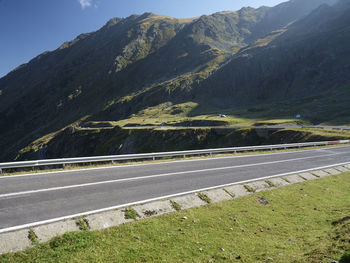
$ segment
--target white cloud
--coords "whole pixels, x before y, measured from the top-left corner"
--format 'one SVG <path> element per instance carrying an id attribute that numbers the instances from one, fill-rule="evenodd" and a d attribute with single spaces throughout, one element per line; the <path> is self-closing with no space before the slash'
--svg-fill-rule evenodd
<path id="1" fill-rule="evenodd" d="M 80 4 L 83 10 L 84 9 L 87 7 L 90 7 L 92 4 L 92 0 L 78 0 L 78 1 Z"/>

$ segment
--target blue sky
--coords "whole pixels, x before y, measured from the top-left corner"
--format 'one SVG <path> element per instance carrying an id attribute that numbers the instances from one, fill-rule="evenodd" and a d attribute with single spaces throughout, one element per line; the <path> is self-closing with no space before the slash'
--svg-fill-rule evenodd
<path id="1" fill-rule="evenodd" d="M 132 14 L 140 14 L 146 12 L 151 12 L 176 17 L 195 17 L 204 14 L 210 14 L 218 11 L 233 10 L 237 10 L 244 6 L 258 7 L 262 5 L 273 6 L 286 0 L 0 0 L 0 77 L 4 76 L 10 71 L 21 64 L 25 63 L 41 53 L 48 50 L 54 50 L 64 42 L 74 39 L 78 34 L 94 31 L 103 26 L 110 18 L 117 17 L 126 17 Z"/>

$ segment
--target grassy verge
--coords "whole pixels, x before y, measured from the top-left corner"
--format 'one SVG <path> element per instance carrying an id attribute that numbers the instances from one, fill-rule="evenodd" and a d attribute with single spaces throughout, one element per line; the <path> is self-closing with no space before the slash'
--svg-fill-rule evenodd
<path id="1" fill-rule="evenodd" d="M 296 129 L 287 129 L 285 130 L 297 131 L 303 133 L 309 133 L 311 137 L 312 136 L 317 136 L 329 138 L 335 137 L 339 139 L 349 139 L 350 137 L 350 131 L 348 130 L 339 130 L 321 129 L 317 129 L 303 128 L 300 128 Z"/>
<path id="2" fill-rule="evenodd" d="M 239 156 L 251 155 L 266 154 L 288 152 L 299 151 L 303 150 L 322 149 L 338 147 L 341 145 L 328 145 L 326 146 L 309 147 L 290 149 L 284 150 L 250 151 L 237 153 L 233 153 L 213 154 L 212 156 L 206 155 L 196 156 L 183 158 L 181 157 L 167 157 L 155 160 L 146 160 L 138 161 L 140 160 L 119 162 L 99 164 L 98 163 L 90 164 L 73 164 L 71 165 L 67 164 L 65 168 L 49 169 L 45 169 L 35 168 L 26 170 L 9 172 L 3 172 L 0 176 L 22 175 L 25 174 L 39 174 L 51 172 L 56 172 L 73 170 L 82 169 L 97 168 L 112 167 L 132 165 L 136 165 L 158 163 L 175 161 L 188 160 L 192 160 L 210 158 L 230 157 Z M 350 146 L 350 144 L 344 144 L 340 146 Z"/>
<path id="3" fill-rule="evenodd" d="M 346 251 L 350 250 L 350 221 L 346 218 L 350 216 L 350 172 L 340 175 L 263 193 L 258 193 L 235 200 L 136 222 L 97 232 L 86 231 L 69 233 L 53 239 L 47 243 L 38 245 L 33 248 L 20 253 L 0 255 L 0 262 L 160 262 L 295 262 L 310 262 L 314 263 L 329 262 L 346 258 Z M 261 204 L 257 199 L 263 195 L 269 204 Z"/>

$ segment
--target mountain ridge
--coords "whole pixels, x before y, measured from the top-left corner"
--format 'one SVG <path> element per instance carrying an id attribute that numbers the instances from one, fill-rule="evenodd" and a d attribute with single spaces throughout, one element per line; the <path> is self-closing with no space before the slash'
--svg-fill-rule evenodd
<path id="1" fill-rule="evenodd" d="M 226 80 L 226 84 L 221 85 L 221 88 L 237 92 L 235 95 L 241 103 L 245 94 L 256 94 L 256 101 L 251 95 L 248 99 L 256 103 L 260 100 L 275 99 L 297 98 L 296 92 L 300 92 L 301 98 L 305 92 L 311 95 L 314 92 L 318 92 L 316 86 L 325 87 L 331 87 L 340 83 L 346 83 L 350 80 L 346 77 L 347 71 L 341 74 L 341 69 L 337 69 L 330 73 L 334 75 L 337 70 L 338 80 L 334 82 L 328 82 L 327 77 L 331 78 L 330 74 L 327 74 L 327 68 L 323 68 L 323 72 L 317 73 L 320 69 L 322 60 L 332 59 L 333 57 L 333 61 L 323 61 L 331 64 L 335 69 L 338 63 L 334 59 L 338 59 L 348 57 L 347 52 L 342 56 L 338 54 L 341 49 L 330 49 L 329 46 L 333 47 L 337 46 L 347 51 L 347 44 L 349 40 L 349 33 L 342 35 L 337 34 L 336 31 L 343 27 L 347 28 L 350 22 L 345 13 L 350 10 L 350 7 L 338 13 L 330 6 L 323 5 L 314 11 L 307 17 L 296 22 L 287 27 L 288 29 L 266 46 L 248 50 L 242 50 L 236 57 L 231 60 L 231 65 L 220 68 L 217 75 L 212 78 L 212 85 L 216 85 L 223 75 L 233 77 Z M 307 64 L 310 75 L 297 77 L 296 73 L 307 74 L 299 71 L 307 69 Z M 269 80 L 274 79 L 277 83 L 267 83 L 259 76 L 264 76 Z M 304 92 L 300 87 L 304 85 L 307 89 L 311 84 L 317 90 L 312 91 L 312 86 Z M 249 70 L 249 76 L 244 72 L 237 74 L 238 69 Z M 322 81 L 317 79 L 317 76 L 311 74 L 318 74 L 323 77 Z M 239 89 L 239 83 L 245 83 L 244 89 Z M 343 16 L 343 19 L 334 20 L 339 16 Z M 341 65 L 348 67 L 345 61 Z M 281 94 L 283 85 L 285 94 Z M 277 80 L 281 75 L 284 76 L 281 80 Z M 331 32 L 334 38 L 329 39 Z M 249 93 L 249 85 L 253 89 Z M 229 73 L 228 71 L 235 72 L 235 74 Z M 248 58 L 254 57 L 252 61 Z M 343 39 L 343 41 L 336 39 L 338 38 Z M 306 33 L 300 29 L 305 29 Z M 315 49 L 319 53 L 314 53 Z M 260 69 L 256 67 L 260 65 Z M 266 69 L 270 66 L 270 70 Z M 314 84 L 310 83 L 314 80 Z M 281 70 L 285 68 L 284 72 Z M 297 81 L 300 82 L 292 84 Z"/>
<path id="2" fill-rule="evenodd" d="M 245 8 L 238 11 L 220 12 L 191 19 L 179 19 L 148 13 L 141 15 L 132 15 L 126 18 L 111 18 L 100 30 L 80 35 L 72 41 L 63 43 L 58 49 L 41 54 L 0 79 L 0 126 L 5 128 L 1 131 L 0 147 L 7 150 L 0 155 L 0 159 L 13 158 L 19 150 L 38 138 L 83 120 L 123 120 L 146 109 L 168 102 L 179 104 L 192 101 L 202 105 L 230 108 L 257 103 L 267 102 L 286 97 L 280 96 L 282 90 L 277 87 L 281 84 L 286 85 L 294 75 L 286 71 L 279 81 L 266 69 L 262 70 L 265 61 L 269 61 L 268 54 L 279 61 L 284 61 L 281 50 L 288 46 L 283 38 L 286 34 L 306 42 L 301 29 L 306 26 L 297 26 L 309 13 L 323 3 L 333 4 L 334 0 L 311 0 L 307 2 L 299 0 L 293 0 L 273 7 Z M 234 78 L 244 89 L 233 88 Z M 298 90 L 300 85 L 289 85 L 289 89 Z M 314 18 L 309 15 L 310 23 L 315 28 Z M 270 63 L 270 67 L 278 72 L 279 68 Z M 250 56 L 252 63 L 248 63 L 244 56 Z M 256 80 L 262 76 L 266 77 L 267 81 Z M 234 90 L 238 92 L 233 100 L 232 94 Z M 308 35 L 318 33 L 310 29 Z M 286 56 L 290 63 L 294 63 L 292 58 Z M 263 55 L 261 50 L 268 52 Z"/>

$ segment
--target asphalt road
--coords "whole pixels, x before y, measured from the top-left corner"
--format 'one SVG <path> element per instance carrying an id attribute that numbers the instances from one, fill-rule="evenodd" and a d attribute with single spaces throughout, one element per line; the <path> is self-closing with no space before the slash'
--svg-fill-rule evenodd
<path id="1" fill-rule="evenodd" d="M 76 214 L 129 203 L 176 194 L 253 179 L 316 168 L 331 165 L 350 162 L 350 146 L 272 154 L 179 161 L 165 163 L 90 169 L 88 170 L 58 172 L 36 175 L 0 177 L 0 231 L 8 228 Z"/>

